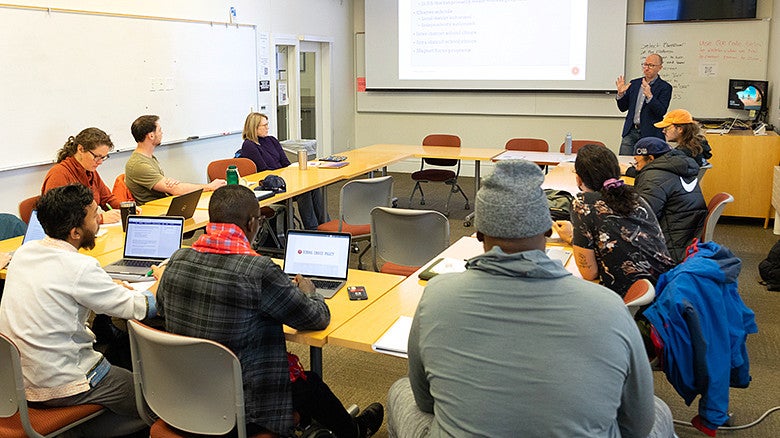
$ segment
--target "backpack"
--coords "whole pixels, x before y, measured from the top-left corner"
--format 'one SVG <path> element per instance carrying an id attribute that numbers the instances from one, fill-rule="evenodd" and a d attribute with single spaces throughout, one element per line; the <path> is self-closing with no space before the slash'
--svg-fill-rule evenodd
<path id="1" fill-rule="evenodd" d="M 780 291 L 780 241 L 777 241 L 770 250 L 767 256 L 758 266 L 759 273 L 762 280 L 762 284 L 766 285 L 769 291 Z"/>
<path id="2" fill-rule="evenodd" d="M 553 221 L 562 220 L 570 220 L 571 216 L 571 204 L 575 197 L 566 191 L 551 189 L 545 189 L 544 191 L 547 197 L 550 210 L 550 214 Z"/>
<path id="3" fill-rule="evenodd" d="M 284 256 L 284 250 L 286 242 L 287 224 L 287 210 L 285 206 L 280 204 L 272 204 L 267 207 L 275 211 L 272 217 L 264 217 L 263 222 L 252 243 L 252 248 L 259 253 L 263 255 L 282 257 Z"/>

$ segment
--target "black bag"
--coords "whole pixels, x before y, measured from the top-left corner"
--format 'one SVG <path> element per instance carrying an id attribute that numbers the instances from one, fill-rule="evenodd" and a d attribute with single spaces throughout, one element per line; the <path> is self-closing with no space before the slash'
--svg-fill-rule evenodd
<path id="1" fill-rule="evenodd" d="M 282 193 L 286 191 L 286 184 L 285 180 L 281 177 L 276 175 L 267 175 L 261 182 L 260 180 L 259 186 L 264 190 L 269 190 L 275 193 Z"/>
<path id="2" fill-rule="evenodd" d="M 252 248 L 261 254 L 265 255 L 284 256 L 285 241 L 287 232 L 287 210 L 285 206 L 280 204 L 273 204 L 267 207 L 274 211 L 273 216 L 270 217 L 264 212 L 261 226 L 252 243 Z M 263 210 L 267 210 L 264 206 Z"/>
<path id="3" fill-rule="evenodd" d="M 762 283 L 766 285 L 769 291 L 780 291 L 780 241 L 777 241 L 770 250 L 766 259 L 759 263 L 758 270 L 763 281 Z"/>
<path id="4" fill-rule="evenodd" d="M 549 189 L 544 189 L 545 193 L 547 197 L 550 210 L 550 214 L 553 221 L 562 220 L 571 220 L 571 204 L 574 198 L 569 192 L 561 190 Z"/>

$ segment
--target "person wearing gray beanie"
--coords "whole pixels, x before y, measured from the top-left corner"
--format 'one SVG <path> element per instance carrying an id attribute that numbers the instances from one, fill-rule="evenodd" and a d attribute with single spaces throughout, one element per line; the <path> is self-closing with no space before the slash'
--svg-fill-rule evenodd
<path id="1" fill-rule="evenodd" d="M 475 227 L 485 252 L 468 260 L 464 272 L 440 274 L 429 280 L 418 304 L 408 336 L 408 375 L 391 386 L 387 399 L 389 437 L 417 436 L 424 429 L 429 437 L 450 436 L 672 436 L 673 424 L 668 406 L 653 396 L 653 379 L 642 340 L 634 322 L 619 296 L 605 287 L 573 276 L 560 262 L 545 255 L 545 234 L 552 226 L 547 199 L 541 187 L 544 178 L 537 164 L 522 160 L 499 161 L 492 175 L 485 178 L 475 200 Z M 598 394 L 598 404 L 581 394 Z M 583 364 L 595 364 L 582 373 Z"/>
<path id="2" fill-rule="evenodd" d="M 478 232 L 493 237 L 505 239 L 527 238 L 543 234 L 551 229 L 552 225 L 547 198 L 541 186 L 545 178 L 537 164 L 525 160 L 507 160 L 497 162 L 494 173 L 484 180 L 477 194 L 475 206 L 475 226 Z"/>

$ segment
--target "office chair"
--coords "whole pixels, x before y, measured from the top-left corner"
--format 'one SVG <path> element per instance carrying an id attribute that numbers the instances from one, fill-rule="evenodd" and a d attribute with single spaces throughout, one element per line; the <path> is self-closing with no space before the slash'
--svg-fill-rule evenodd
<path id="1" fill-rule="evenodd" d="M 701 166 L 699 170 L 698 175 L 699 185 L 702 181 L 705 174 L 707 170 L 711 169 L 713 166 L 711 163 L 707 162 L 707 163 Z"/>
<path id="2" fill-rule="evenodd" d="M 236 166 L 241 177 L 257 173 L 257 168 L 254 162 L 247 158 L 231 158 L 227 159 L 221 159 L 210 162 L 207 168 L 208 181 L 212 181 L 216 179 L 225 179 L 227 169 L 231 164 Z"/>
<path id="3" fill-rule="evenodd" d="M 19 207 L 20 218 L 27 224 L 29 224 L 30 219 L 32 212 L 35 208 L 36 204 L 41 195 L 37 195 L 26 199 L 20 202 Z"/>
<path id="4" fill-rule="evenodd" d="M 426 158 L 422 158 L 421 163 L 420 170 L 412 173 L 411 178 L 415 181 L 415 185 L 409 199 L 409 204 L 411 208 L 413 198 L 416 191 L 419 190 L 421 194 L 421 198 L 420 205 L 425 205 L 425 199 L 421 183 L 434 182 L 443 182 L 451 187 L 445 206 L 445 215 L 449 216 L 449 204 L 452 194 L 458 192 L 464 197 L 465 203 L 464 209 L 469 209 L 469 200 L 459 185 L 457 180 L 460 172 L 460 160 L 456 159 Z M 459 137 L 455 135 L 443 134 L 432 134 L 425 137 L 422 142 L 423 146 L 434 146 L 461 147 L 461 141 Z M 440 167 L 456 167 L 455 171 L 447 169 L 443 169 Z M 426 164 L 430 166 L 434 166 L 439 167 L 425 169 Z"/>
<path id="5" fill-rule="evenodd" d="M 532 151 L 545 152 L 549 152 L 549 145 L 546 140 L 533 138 L 512 138 L 506 142 L 505 147 L 506 150 Z"/>
<path id="6" fill-rule="evenodd" d="M 709 202 L 707 207 L 708 211 L 701 234 L 701 242 L 707 242 L 712 241 L 715 227 L 727 204 L 734 201 L 734 197 L 728 193 L 722 192 L 713 196 Z"/>
<path id="7" fill-rule="evenodd" d="M 373 247 L 373 267 L 375 271 L 386 273 L 409 276 L 449 246 L 450 242 L 449 222 L 445 216 L 437 211 L 404 209 L 381 207 L 377 207 L 371 210 L 371 243 Z M 377 261 L 380 257 L 384 262 L 379 270 Z"/>
<path id="8" fill-rule="evenodd" d="M 125 181 L 125 174 L 123 173 L 117 176 L 114 183 L 112 190 L 112 194 L 122 202 L 127 201 L 135 201 L 132 192 L 128 188 Z"/>
<path id="9" fill-rule="evenodd" d="M 549 145 L 546 140 L 533 138 L 512 138 L 506 142 L 505 147 L 506 150 L 528 151 L 541 152 L 549 152 Z M 548 165 L 539 164 L 540 169 L 547 173 L 548 169 Z"/>
<path id="10" fill-rule="evenodd" d="M 590 140 L 572 140 L 572 153 L 576 153 L 579 149 L 588 144 L 594 144 L 600 146 L 607 147 L 604 143 L 600 141 Z M 563 142 L 560 147 L 559 152 L 564 153 L 565 151 L 565 142 Z"/>
<path id="11" fill-rule="evenodd" d="M 635 315 L 640 308 L 651 303 L 655 297 L 655 286 L 647 279 L 641 279 L 634 282 L 623 297 L 624 304 L 627 306 L 632 315 Z"/>
<path id="12" fill-rule="evenodd" d="M 24 235 L 28 226 L 20 219 L 14 215 L 6 213 L 0 213 L 0 240 L 3 240 Z"/>
<path id="13" fill-rule="evenodd" d="M 247 438 L 241 365 L 238 359 L 229 349 L 218 343 L 209 340 L 172 334 L 151 328 L 135 320 L 128 322 L 136 401 L 140 415 L 151 426 L 150 437 L 183 437 L 195 434 L 222 435 L 235 428 L 238 438 Z M 146 405 L 160 418 L 154 421 L 147 415 Z M 261 436 L 276 436 L 270 434 Z"/>
<path id="14" fill-rule="evenodd" d="M 0 334 L 0 401 L 0 436 L 7 438 L 20 438 L 29 437 L 33 438 L 54 437 L 96 417 L 104 412 L 104 408 L 96 404 L 91 404 L 51 408 L 32 408 L 27 405 L 20 359 L 20 353 L 16 345 L 4 335 Z"/>
<path id="15" fill-rule="evenodd" d="M 346 183 L 341 188 L 340 195 L 339 218 L 325 223 L 318 226 L 318 230 L 334 232 L 346 232 L 352 234 L 353 251 L 360 250 L 354 242 L 364 240 L 369 241 L 369 245 L 358 255 L 358 268 L 363 270 L 362 257 L 371 246 L 371 210 L 375 207 L 389 207 L 392 201 L 393 179 L 391 175 L 383 177 L 353 180 Z"/>

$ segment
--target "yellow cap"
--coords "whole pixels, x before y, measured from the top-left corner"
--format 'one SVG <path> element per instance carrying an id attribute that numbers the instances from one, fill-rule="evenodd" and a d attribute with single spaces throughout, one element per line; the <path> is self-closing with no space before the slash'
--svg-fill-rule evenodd
<path id="1" fill-rule="evenodd" d="M 669 112 L 664 116 L 663 120 L 659 122 L 654 124 L 655 127 L 660 128 L 664 128 L 671 125 L 686 124 L 693 123 L 694 121 L 691 114 L 687 110 L 681 109 L 676 109 Z"/>

